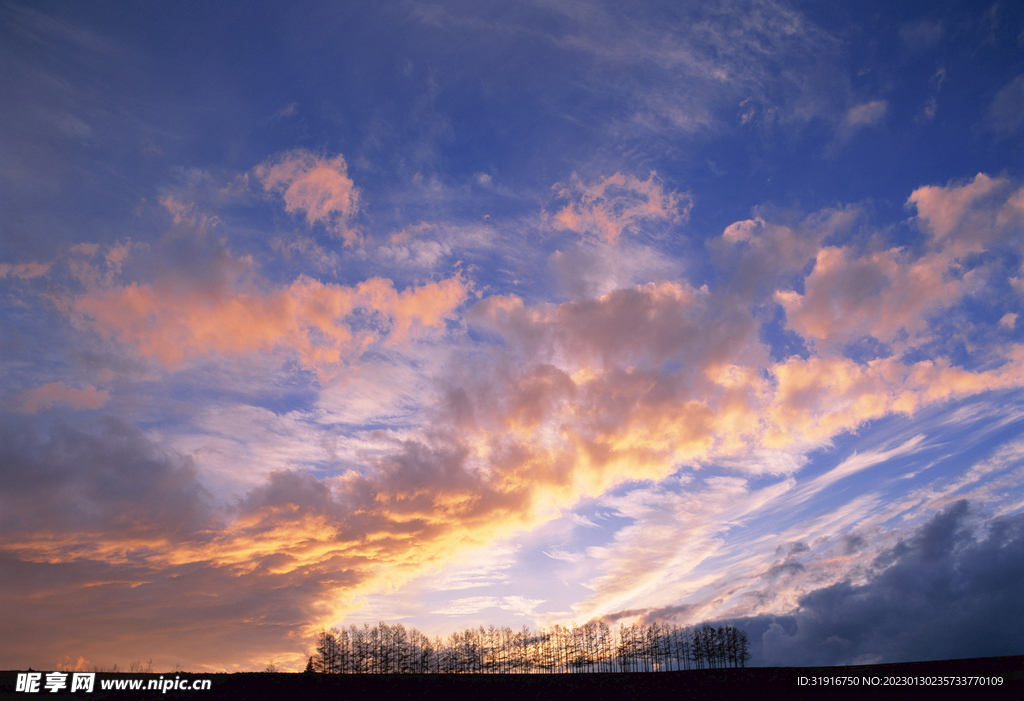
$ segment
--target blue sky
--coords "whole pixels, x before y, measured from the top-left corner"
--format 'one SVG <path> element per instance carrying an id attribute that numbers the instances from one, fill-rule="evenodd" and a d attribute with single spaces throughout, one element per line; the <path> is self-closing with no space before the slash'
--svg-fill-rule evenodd
<path id="1" fill-rule="evenodd" d="M 733 621 L 751 630 L 755 664 L 834 664 L 1024 653 L 1020 621 L 1024 399 L 1024 181 L 1024 14 L 1014 3 L 551 3 L 5 3 L 0 6 L 0 277 L 2 656 L 12 667 L 107 666 L 140 658 L 191 669 L 299 668 L 320 626 L 399 621 L 433 635 L 484 624 L 534 627 L 576 621 Z"/>

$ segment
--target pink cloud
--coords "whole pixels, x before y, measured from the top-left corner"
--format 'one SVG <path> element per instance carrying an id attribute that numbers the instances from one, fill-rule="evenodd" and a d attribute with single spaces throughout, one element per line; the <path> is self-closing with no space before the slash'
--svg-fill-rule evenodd
<path id="1" fill-rule="evenodd" d="M 918 210 L 917 222 L 932 237 L 923 255 L 896 248 L 857 255 L 852 247 L 824 247 L 817 251 L 814 268 L 804 281 L 804 294 L 789 290 L 777 290 L 775 298 L 786 310 L 788 326 L 811 341 L 846 343 L 870 336 L 888 344 L 901 337 L 907 343 L 917 342 L 931 327 L 931 317 L 961 300 L 985 276 L 996 272 L 987 262 L 966 261 L 966 256 L 1004 246 L 1019 246 L 1019 233 L 1024 222 L 1024 188 L 1015 189 L 1008 180 L 980 175 L 963 185 L 925 186 L 914 191 L 908 201 Z M 741 241 L 750 236 L 740 223 L 728 228 L 729 240 Z"/>
<path id="2" fill-rule="evenodd" d="M 317 155 L 302 148 L 285 153 L 257 167 L 255 173 L 265 190 L 278 194 L 284 199 L 286 211 L 304 215 L 309 225 L 321 224 L 334 233 L 341 235 L 349 245 L 358 239 L 358 234 L 347 225 L 359 209 L 359 192 L 348 175 L 346 162 L 340 154 L 331 158 Z"/>
<path id="3" fill-rule="evenodd" d="M 1007 178 L 995 178 L 979 173 L 974 179 L 961 185 L 925 186 L 914 190 L 906 203 L 916 208 L 921 227 L 933 236 L 936 246 L 948 248 L 955 257 L 978 252 L 1015 240 L 1019 244 L 1021 227 L 1024 223 L 1024 188 L 1015 189 Z"/>
<path id="4" fill-rule="evenodd" d="M 851 141 L 858 131 L 867 127 L 874 127 L 882 123 L 888 110 L 888 103 L 882 99 L 853 106 L 846 111 L 837 125 L 835 137 L 831 144 L 826 147 L 826 153 L 833 155 L 841 148 Z"/>
<path id="5" fill-rule="evenodd" d="M 0 264 L 0 278 L 9 277 L 24 279 L 39 277 L 47 273 L 51 264 L 45 264 L 30 262 L 29 263 L 13 264 Z"/>
<path id="6" fill-rule="evenodd" d="M 695 288 L 683 282 L 662 282 L 615 290 L 595 299 L 528 308 L 517 297 L 490 297 L 473 309 L 472 318 L 491 327 L 522 346 L 524 352 L 538 360 L 562 361 L 573 367 L 583 366 L 612 367 L 673 359 L 702 366 L 714 357 L 714 363 L 722 362 L 719 356 L 741 355 L 749 352 L 754 323 L 748 312 L 735 304 L 715 305 L 721 301 L 705 287 Z"/>
<path id="7" fill-rule="evenodd" d="M 615 242 L 624 232 L 638 229 L 646 221 L 679 221 L 687 218 L 692 204 L 689 195 L 666 191 L 653 172 L 645 182 L 633 176 L 617 173 L 587 186 L 575 175 L 568 186 L 555 186 L 558 197 L 568 202 L 551 217 L 555 227 L 583 234 L 591 234 L 609 242 Z"/>
<path id="8" fill-rule="evenodd" d="M 431 329 L 440 329 L 464 300 L 468 287 L 457 277 L 398 292 L 390 281 L 376 277 L 351 287 L 301 277 L 289 286 L 272 292 L 238 291 L 226 286 L 212 292 L 195 289 L 172 278 L 151 283 L 99 287 L 73 301 L 74 310 L 81 322 L 136 348 L 143 356 L 155 358 L 168 367 L 177 367 L 187 358 L 215 354 L 236 356 L 248 353 L 280 350 L 296 355 L 306 367 L 317 370 L 323 378 L 332 377 L 376 342 L 401 343 Z M 355 314 L 368 315 L 368 323 L 355 324 Z"/>
<path id="9" fill-rule="evenodd" d="M 815 267 L 805 281 L 804 295 L 791 291 L 776 291 L 775 299 L 786 309 L 788 325 L 806 338 L 847 343 L 870 335 L 884 342 L 891 342 L 902 332 L 918 334 L 928 327 L 927 315 L 952 303 L 963 294 L 963 283 L 950 276 L 948 257 L 935 254 L 913 261 L 898 248 L 855 258 L 847 248 L 827 247 L 818 251 Z"/>
<path id="10" fill-rule="evenodd" d="M 58 405 L 67 405 L 77 409 L 95 409 L 105 404 L 109 397 L 109 390 L 98 390 L 90 384 L 84 390 L 69 386 L 62 382 L 56 382 L 26 391 L 22 396 L 21 411 L 31 413 Z"/>

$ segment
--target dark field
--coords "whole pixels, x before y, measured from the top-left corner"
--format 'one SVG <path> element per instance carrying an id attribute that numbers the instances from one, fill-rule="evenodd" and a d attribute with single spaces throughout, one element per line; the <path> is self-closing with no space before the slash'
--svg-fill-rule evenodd
<path id="1" fill-rule="evenodd" d="M 196 701 L 218 699 L 265 699 L 389 701 L 393 699 L 471 699 L 475 701 L 525 701 L 555 699 L 567 701 L 602 699 L 649 701 L 656 699 L 815 698 L 910 698 L 926 695 L 930 698 L 1024 698 L 1024 656 L 843 667 L 790 668 L 754 668 L 632 674 L 480 675 L 343 675 L 243 673 L 210 675 L 97 673 L 94 692 L 50 692 L 41 685 L 37 693 L 16 692 L 17 671 L 0 672 L 0 699 L 20 699 L 74 696 L 81 698 L 111 699 L 192 698 Z M 143 680 L 143 684 L 178 677 L 188 680 L 210 680 L 210 690 L 102 690 L 102 681 Z"/>

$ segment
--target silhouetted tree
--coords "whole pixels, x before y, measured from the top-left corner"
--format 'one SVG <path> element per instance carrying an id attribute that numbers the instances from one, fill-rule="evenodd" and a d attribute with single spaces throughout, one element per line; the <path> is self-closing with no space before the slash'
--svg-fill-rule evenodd
<path id="1" fill-rule="evenodd" d="M 514 633 L 510 628 L 481 627 L 452 633 L 446 641 L 439 637 L 432 640 L 415 629 L 407 629 L 401 624 L 389 625 L 383 622 L 372 628 L 367 624 L 360 628 L 322 630 L 317 637 L 316 653 L 308 658 L 306 671 L 330 674 L 345 673 L 400 674 L 411 673 L 521 673 L 643 672 L 732 667 L 743 667 L 750 658 L 748 639 L 745 632 L 728 625 L 715 628 L 706 623 L 694 629 L 659 623 L 620 625 L 617 633 L 602 621 L 567 627 L 558 624 L 535 634 L 527 627 Z"/>

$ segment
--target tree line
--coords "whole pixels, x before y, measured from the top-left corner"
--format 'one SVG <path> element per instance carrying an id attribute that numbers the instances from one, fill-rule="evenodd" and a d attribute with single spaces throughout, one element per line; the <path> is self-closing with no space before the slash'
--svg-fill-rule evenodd
<path id="1" fill-rule="evenodd" d="M 560 626 L 533 632 L 527 626 L 517 632 L 509 628 L 483 627 L 452 633 L 446 640 L 439 636 L 432 639 L 413 628 L 406 629 L 402 624 L 389 625 L 383 622 L 375 626 L 324 629 L 318 635 L 315 654 L 310 657 L 305 671 L 330 674 L 477 674 L 582 673 L 645 672 L 735 667 L 743 667 L 750 658 L 747 633 L 732 626 L 715 627 L 705 624 L 695 627 L 670 626 L 660 623 L 620 625 L 616 631 L 603 622 L 591 622 L 584 625 Z"/>

